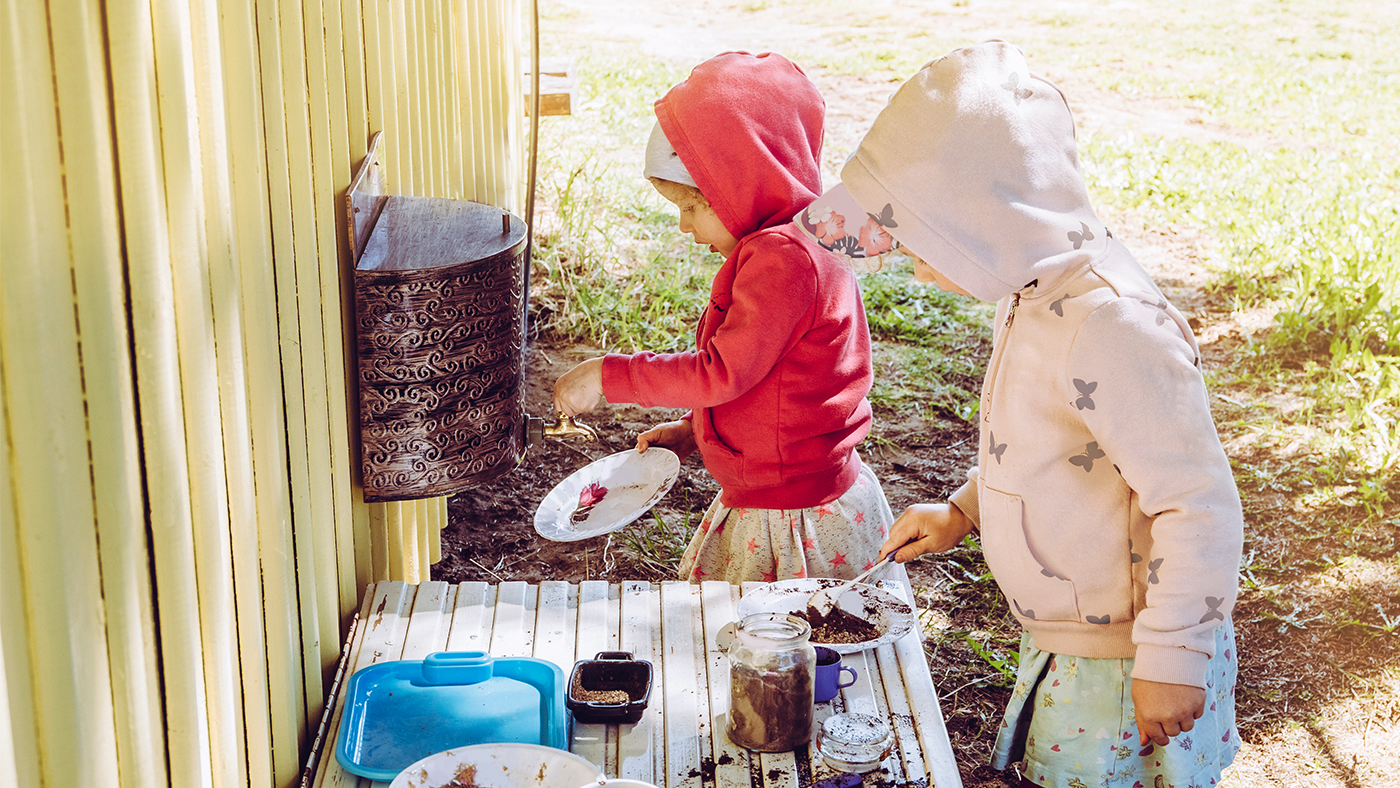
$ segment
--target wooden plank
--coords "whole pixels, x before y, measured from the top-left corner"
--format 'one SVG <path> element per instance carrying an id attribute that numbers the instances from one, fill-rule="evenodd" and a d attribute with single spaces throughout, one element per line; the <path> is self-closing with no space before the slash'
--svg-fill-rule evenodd
<path id="1" fill-rule="evenodd" d="M 367 630 L 366 623 L 376 602 L 376 597 L 382 597 L 384 589 L 372 584 L 366 587 L 356 618 L 345 645 L 344 666 L 338 693 L 334 696 L 334 704 L 325 718 L 320 750 L 311 752 L 309 759 L 314 765 L 310 775 L 303 775 L 302 788 L 328 788 L 335 785 L 355 785 L 357 778 L 342 769 L 336 761 L 334 753 L 345 706 L 344 688 L 354 671 Z"/>
<path id="2" fill-rule="evenodd" d="M 446 175 L 441 194 L 456 199 L 465 199 L 463 172 L 463 149 L 465 142 L 465 134 L 461 87 L 466 75 L 462 72 L 461 31 L 457 30 L 459 23 L 458 8 L 460 4 L 455 2 L 444 2 L 440 12 L 442 28 L 442 90 L 443 122 L 446 133 L 444 167 Z"/>
<path id="3" fill-rule="evenodd" d="M 432 653 L 445 650 L 449 637 L 457 587 L 438 581 L 428 581 L 418 585 L 402 655 L 403 659 L 423 659 Z"/>
<path id="4" fill-rule="evenodd" d="M 385 504 L 385 527 L 388 561 L 388 578 L 395 580 L 407 581 L 408 551 L 405 542 L 405 528 L 402 502 L 394 501 Z"/>
<path id="5" fill-rule="evenodd" d="M 490 643 L 489 653 L 494 657 L 511 657 L 530 656 L 533 649 L 535 614 L 538 596 L 538 587 L 519 581 L 509 581 L 499 585 L 495 609 L 495 622 Z"/>
<path id="6" fill-rule="evenodd" d="M 578 609 L 578 587 L 565 581 L 544 581 L 539 584 L 534 649 L 532 656 L 549 661 L 559 667 L 567 680 L 573 666 L 577 631 Z"/>
<path id="7" fill-rule="evenodd" d="M 211 754 L 205 693 L 199 581 L 196 569 L 191 462 L 195 455 L 186 432 L 187 420 L 197 413 L 185 410 L 185 397 L 197 398 L 196 390 L 184 389 L 176 267 L 167 200 L 181 199 L 181 183 L 166 180 L 161 118 L 170 118 L 171 160 L 177 160 L 179 129 L 190 121 L 168 108 L 162 115 L 164 80 L 170 79 L 171 101 L 178 101 L 180 56 L 157 55 L 153 17 L 166 17 L 164 8 L 158 14 L 148 2 L 135 1 L 108 5 L 107 38 L 112 84 L 122 86 L 122 101 L 114 103 L 113 124 L 116 134 L 124 236 L 142 442 L 158 626 L 161 632 L 180 632 L 186 637 L 161 639 L 161 663 L 170 783 L 192 786 L 207 785 Z M 151 65 L 160 61 L 170 73 Z M 188 373 L 198 378 L 197 364 Z M 172 22 L 163 18 L 162 31 Z"/>
<path id="8" fill-rule="evenodd" d="M 346 390 L 353 391 L 354 372 L 350 368 L 351 323 L 344 318 L 353 301 L 347 247 L 343 240 L 344 217 L 338 209 L 340 191 L 349 180 L 350 170 L 347 131 L 345 72 L 348 64 L 341 39 L 340 0 L 324 0 L 303 4 L 311 24 L 305 28 L 311 84 L 325 87 L 310 92 L 313 167 L 315 175 L 319 256 L 322 339 L 327 360 L 329 465 L 324 472 L 328 479 L 331 520 L 321 552 L 333 560 L 340 629 L 348 621 L 358 599 L 355 505 L 351 498 L 352 461 L 357 454 L 350 446 L 350 426 L 358 412 L 347 400 Z"/>
<path id="9" fill-rule="evenodd" d="M 440 81 L 437 52 L 439 25 L 435 17 L 435 8 L 439 0 L 410 0 L 414 5 L 411 24 L 414 32 L 410 45 L 411 53 L 410 60 L 416 64 L 414 80 L 418 101 L 416 130 L 422 135 L 416 142 L 422 156 L 424 177 L 419 193 L 428 196 L 447 196 L 442 193 L 441 149 L 442 132 L 441 121 L 441 103 L 437 94 L 437 87 Z"/>
<path id="10" fill-rule="evenodd" d="M 463 582 L 458 585 L 447 646 L 449 651 L 487 651 L 493 627 L 496 587 L 483 582 Z"/>
<path id="11" fill-rule="evenodd" d="M 277 330 L 276 298 L 270 233 L 273 223 L 268 204 L 267 155 L 263 132 L 256 17 L 249 3 L 220 0 L 225 115 L 247 120 L 227 125 L 227 150 L 237 270 L 237 288 L 243 338 L 249 447 L 255 484 L 253 490 L 254 519 L 233 530 L 257 546 L 255 574 L 234 571 L 240 606 L 258 604 L 262 615 L 239 616 L 239 648 L 245 654 L 260 649 L 266 674 L 266 733 L 258 730 L 262 723 L 248 719 L 250 784 L 265 782 L 283 784 L 292 768 L 303 715 L 300 671 L 290 671 L 300 647 L 292 638 L 298 613 L 295 602 L 296 577 L 287 558 L 291 553 L 291 498 Z M 259 761 L 271 757 L 273 773 L 264 780 L 257 776 L 264 768 Z M 242 659 L 245 675 L 257 661 L 247 655 Z"/>
<path id="12" fill-rule="evenodd" d="M 341 70 L 345 84 L 345 121 L 342 129 L 331 128 L 334 140 L 344 139 L 341 156 L 351 170 L 368 147 L 370 136 L 368 103 L 366 36 L 362 30 L 361 0 L 338 0 L 343 62 Z M 346 469 L 351 511 L 354 557 L 354 585 L 361 588 L 378 577 L 373 573 L 371 515 L 358 484 L 359 473 L 355 466 L 359 459 L 356 374 L 354 370 L 346 370 L 347 417 L 348 421 Z M 341 286 L 344 292 L 353 292 L 353 261 L 341 250 Z M 342 325 L 347 345 L 355 341 L 352 298 L 343 306 Z M 344 358 L 351 360 L 354 356 L 347 346 Z M 344 231 L 343 219 L 338 226 Z"/>
<path id="13" fill-rule="evenodd" d="M 293 232 L 297 224 L 294 209 L 298 204 L 293 182 L 310 179 L 298 163 L 308 161 L 298 145 L 298 135 L 289 133 L 288 117 L 297 118 L 305 111 L 304 76 L 300 69 L 300 48 L 294 44 L 300 36 L 282 28 L 285 19 L 288 25 L 299 25 L 300 17 L 293 9 L 283 15 L 277 3 L 257 4 L 259 52 L 261 62 L 263 109 L 274 268 L 285 422 L 292 495 L 291 544 L 284 555 L 297 557 L 289 568 L 297 576 L 291 587 L 302 614 L 296 617 L 303 689 L 304 715 L 314 720 L 323 697 L 321 651 L 308 645 L 319 643 L 322 630 L 317 618 L 315 570 L 310 539 L 316 516 L 316 477 L 323 464 L 315 461 L 315 430 L 307 423 L 308 390 L 316 385 L 304 379 L 313 366 L 299 327 L 298 292 L 295 260 L 316 254 Z M 304 118 L 290 128 L 305 128 Z"/>
<path id="14" fill-rule="evenodd" d="M 395 64 L 395 90 L 398 96 L 397 116 L 394 120 L 391 140 L 400 150 L 395 172 L 397 194 L 422 195 L 422 177 L 420 131 L 417 124 L 419 104 L 414 94 L 415 72 L 410 49 L 411 12 L 407 7 L 412 0 L 389 0 L 389 8 L 392 20 L 392 33 L 390 54 Z"/>
<path id="15" fill-rule="evenodd" d="M 553 116 L 567 116 L 572 114 L 572 108 L 578 104 L 577 93 L 577 80 L 571 76 L 561 76 L 547 75 L 542 72 L 540 82 L 540 117 Z M 524 113 L 528 118 L 532 109 L 532 84 L 528 77 L 525 80 L 523 95 Z"/>
<path id="16" fill-rule="evenodd" d="M 6 549 L 16 549 L 0 566 L 20 570 L 0 580 L 0 593 L 19 590 L 19 596 L 3 598 L 0 616 L 16 707 L 6 710 L 5 733 L 12 731 L 19 746 L 17 769 L 33 786 L 115 782 L 120 762 L 113 716 L 113 681 L 103 626 L 102 590 L 84 410 L 80 343 L 73 311 L 73 275 L 59 121 L 54 102 L 84 101 L 81 95 L 56 96 L 54 60 L 65 52 L 52 52 L 47 4 L 5 3 L 0 45 L 5 113 L 3 164 L 8 193 L 0 197 L 6 221 L 0 263 L 0 397 L 6 429 L 6 497 L 11 506 L 0 513 Z M 91 762 L 61 755 L 73 752 L 91 754 Z M 74 133 L 71 144 L 84 144 L 84 133 Z"/>
<path id="17" fill-rule="evenodd" d="M 412 502 L 415 515 L 416 565 L 415 582 L 420 582 L 428 580 L 431 570 L 431 556 L 432 550 L 430 544 L 439 540 L 439 530 L 434 522 L 430 524 L 429 516 L 430 512 L 427 499 L 418 499 Z"/>
<path id="18" fill-rule="evenodd" d="M 703 620 L 699 587 L 688 582 L 670 581 L 660 585 L 662 644 L 661 659 L 671 680 L 666 683 L 666 713 L 663 782 L 657 781 L 669 787 L 699 788 L 701 784 L 701 752 L 709 754 L 709 693 L 704 691 L 707 672 L 705 660 Z"/>
<path id="19" fill-rule="evenodd" d="M 750 751 L 734 744 L 725 733 L 730 705 L 730 675 L 728 657 L 717 645 L 717 635 L 721 628 L 736 620 L 735 609 L 739 590 L 727 582 L 717 581 L 706 581 L 701 584 L 703 609 L 704 641 L 706 652 L 711 740 L 711 755 L 714 765 L 714 783 L 717 788 L 747 788 L 750 784 Z"/>
<path id="20" fill-rule="evenodd" d="M 599 652 L 618 650 L 620 618 L 620 587 L 603 581 L 585 581 L 579 584 L 576 633 L 575 660 L 593 659 Z M 600 767 L 610 776 L 618 777 L 617 743 L 618 739 L 617 727 L 603 724 L 574 722 L 570 750 Z"/>
<path id="21" fill-rule="evenodd" d="M 651 661 L 654 667 L 651 699 L 641 719 L 620 733 L 617 777 L 657 783 L 660 773 L 659 765 L 664 765 L 666 705 L 666 693 L 670 680 L 657 643 L 652 639 L 660 637 L 659 593 L 645 581 L 625 581 L 621 587 L 621 626 L 620 649 L 633 652 L 634 658 Z"/>
<path id="22" fill-rule="evenodd" d="M 926 780 L 927 775 L 922 748 L 918 740 L 910 699 L 899 669 L 898 659 L 893 644 L 887 644 L 875 650 L 874 660 L 878 665 L 884 686 L 887 718 L 895 738 L 896 748 L 892 757 L 898 757 L 905 780 L 912 781 Z"/>
<path id="23" fill-rule="evenodd" d="M 349 676 L 371 665 L 400 658 L 404 637 L 407 632 L 416 588 L 400 582 L 379 582 L 368 587 L 352 637 L 350 656 L 346 669 Z M 326 751 L 320 756 L 318 772 L 313 783 L 314 788 L 363 788 L 371 782 L 344 770 L 333 755 L 343 717 L 345 697 L 343 691 L 338 698 L 326 734 Z"/>
<path id="24" fill-rule="evenodd" d="M 468 121 L 463 124 L 463 195 L 466 199 L 484 201 L 486 176 L 484 162 L 486 123 L 481 69 L 476 65 L 484 49 L 482 39 L 484 35 L 480 19 L 481 12 L 477 4 L 459 3 L 457 7 L 457 23 L 454 27 L 455 45 L 461 66 L 460 83 L 460 100 L 463 114 Z"/>
<path id="25" fill-rule="evenodd" d="M 896 641 L 893 645 L 910 707 L 925 766 L 931 782 L 937 788 L 961 788 L 962 783 L 923 648 L 921 633 L 917 624 L 910 633 Z M 893 581 L 883 581 L 878 584 L 911 604 L 915 604 L 910 584 Z"/>
<path id="26" fill-rule="evenodd" d="M 48 3 L 52 34 L 53 89 L 36 89 L 49 63 L 48 42 L 42 34 L 2 45 L 25 56 L 44 48 L 44 67 L 10 72 L 29 84 L 11 94 L 17 100 L 38 98 L 44 118 L 34 117 L 31 107 L 2 114 L 27 133 L 39 132 L 62 144 L 62 165 L 42 172 L 43 156 L 0 166 L 11 179 L 23 171 L 63 184 L 65 207 L 53 206 L 70 216 L 67 237 L 72 261 L 63 267 L 38 265 L 56 278 L 64 309 L 70 299 L 80 331 L 82 388 L 88 433 L 85 441 L 91 453 L 91 502 L 101 589 L 73 588 L 101 599 L 111 681 L 101 674 L 81 677 L 112 697 L 120 778 L 134 783 L 165 780 L 158 666 L 151 604 L 152 594 L 130 352 L 111 123 L 103 18 L 90 4 L 66 1 Z M 94 531 L 81 532 L 84 520 L 59 517 L 41 519 L 56 544 L 64 544 L 63 566 L 71 578 L 84 572 Z M 25 254 L 20 245 L 10 246 L 14 225 L 6 223 L 6 252 L 14 264 L 32 266 L 45 257 Z M 32 391 L 45 409 L 43 421 L 55 420 L 57 401 L 45 385 Z M 68 466 L 77 477 L 63 481 L 71 494 L 89 486 L 83 462 Z M 31 182 L 11 185 L 11 191 L 23 201 L 49 189 L 28 190 Z M 38 351 L 48 377 L 59 356 Z M 22 369 L 14 374 L 28 388 L 35 382 Z M 67 342 L 66 329 L 48 336 L 56 344 Z M 82 542 L 71 544 L 65 534 L 69 527 Z M 13 220 L 20 212 L 7 208 L 3 214 Z M 64 751 L 76 745 L 71 739 L 60 742 Z M 10 417 L 26 421 L 18 407 Z M 50 131 L 54 120 L 61 120 L 61 130 Z M 50 326 L 37 324 L 31 330 L 48 331 Z M 50 204 L 44 198 L 28 210 Z M 81 420 L 77 407 L 67 412 Z M 64 506 L 87 508 L 77 501 Z"/>
<path id="27" fill-rule="evenodd" d="M 430 536 L 428 562 L 434 566 L 442 560 L 442 545 L 441 532 L 448 524 L 446 520 L 446 496 L 439 496 L 425 501 L 428 514 L 426 520 L 429 524 Z"/>
<path id="28" fill-rule="evenodd" d="M 368 504 L 369 520 L 368 531 L 369 531 L 371 555 L 371 575 L 378 580 L 389 580 L 389 544 L 387 504 L 382 503 Z"/>

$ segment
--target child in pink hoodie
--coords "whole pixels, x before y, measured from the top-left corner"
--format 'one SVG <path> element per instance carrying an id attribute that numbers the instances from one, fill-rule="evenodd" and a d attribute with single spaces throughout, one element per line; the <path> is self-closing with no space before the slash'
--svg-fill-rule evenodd
<path id="1" fill-rule="evenodd" d="M 679 353 L 610 354 L 581 363 L 556 381 L 555 406 L 569 416 L 593 410 L 602 400 L 691 409 L 682 419 L 658 425 L 638 436 L 639 451 L 654 445 L 674 449 L 683 458 L 697 449 L 722 490 L 707 511 L 682 560 L 680 577 L 693 580 L 763 581 L 820 576 L 849 578 L 873 564 L 893 517 L 876 477 L 855 451 L 870 429 L 871 346 L 860 293 L 851 264 L 798 231 L 790 219 L 821 192 L 819 158 L 823 134 L 824 101 L 799 67 L 779 55 L 730 52 L 703 62 L 655 104 L 657 123 L 649 143 L 645 176 L 680 209 L 679 228 L 726 258 L 711 283 L 710 300 L 696 330 L 696 350 Z"/>
<path id="2" fill-rule="evenodd" d="M 979 411 L 981 449 L 968 481 L 947 503 L 913 505 L 900 516 L 881 551 L 903 561 L 952 548 L 976 531 L 989 566 L 1023 629 L 1017 682 L 993 752 L 995 767 L 1023 761 L 1023 785 L 1135 787 L 1215 785 L 1240 746 L 1234 722 L 1235 645 L 1229 615 L 1236 593 L 1242 538 L 1242 506 L 1212 420 L 1195 339 L 1183 316 L 1166 301 L 1150 277 L 1096 217 L 1081 175 L 1070 108 L 1056 87 L 1031 74 L 1019 50 L 1000 41 L 955 51 L 925 66 L 897 91 L 842 170 L 843 182 L 808 208 L 802 227 L 833 213 L 882 226 L 914 258 L 917 278 L 999 305 Z"/>

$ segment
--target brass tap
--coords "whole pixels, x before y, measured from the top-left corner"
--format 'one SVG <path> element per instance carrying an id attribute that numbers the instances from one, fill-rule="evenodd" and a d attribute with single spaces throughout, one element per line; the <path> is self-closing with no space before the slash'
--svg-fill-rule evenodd
<path id="1" fill-rule="evenodd" d="M 599 440 L 599 436 L 596 430 L 590 426 L 577 421 L 561 411 L 555 424 L 546 424 L 543 429 L 544 436 L 560 438 L 581 437 L 588 440 Z"/>

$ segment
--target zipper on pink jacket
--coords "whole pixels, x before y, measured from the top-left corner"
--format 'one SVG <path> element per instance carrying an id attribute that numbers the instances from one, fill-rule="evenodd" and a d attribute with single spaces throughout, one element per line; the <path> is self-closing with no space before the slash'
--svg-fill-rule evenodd
<path id="1" fill-rule="evenodd" d="M 988 369 L 986 377 L 987 385 L 981 410 L 981 415 L 984 422 L 990 421 L 990 406 L 996 381 L 995 375 L 999 372 L 1001 359 L 1007 345 L 1007 337 L 1016 315 L 1021 297 L 1020 291 L 1013 294 L 1003 326 L 1001 341 L 995 348 L 993 357 L 989 361 Z"/>

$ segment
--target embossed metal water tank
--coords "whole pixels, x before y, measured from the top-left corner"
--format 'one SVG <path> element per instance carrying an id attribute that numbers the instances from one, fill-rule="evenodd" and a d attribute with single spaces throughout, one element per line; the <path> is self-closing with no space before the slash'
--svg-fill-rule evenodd
<path id="1" fill-rule="evenodd" d="M 375 187 L 357 178 L 349 200 L 357 260 L 354 272 L 363 484 L 365 501 L 394 501 L 449 495 L 493 478 L 517 466 L 526 448 L 523 382 L 525 224 L 519 218 L 490 206 L 460 200 L 375 194 Z"/>

